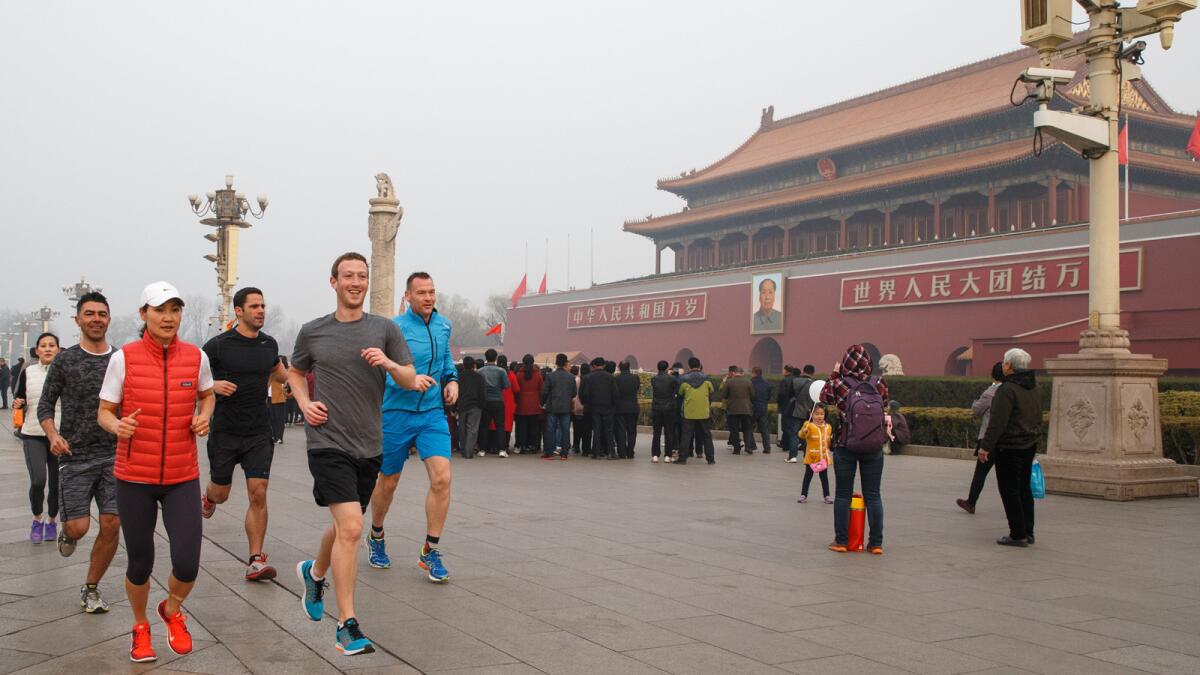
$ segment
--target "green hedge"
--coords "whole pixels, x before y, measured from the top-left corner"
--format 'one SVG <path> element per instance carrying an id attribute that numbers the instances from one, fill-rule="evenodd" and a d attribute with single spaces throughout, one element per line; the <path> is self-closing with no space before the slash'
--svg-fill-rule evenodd
<path id="1" fill-rule="evenodd" d="M 974 448 L 978 433 L 978 422 L 969 409 L 957 408 L 913 407 L 902 410 L 912 431 L 912 444 L 952 447 Z M 1197 450 L 1200 445 L 1200 416 L 1188 416 L 1172 415 L 1164 412 L 1161 419 L 1163 451 L 1164 456 L 1182 464 L 1198 464 Z M 1043 415 L 1042 435 L 1039 441 L 1039 452 L 1045 452 L 1049 423 L 1049 413 Z"/>
<path id="2" fill-rule="evenodd" d="M 1160 414 L 1164 417 L 1200 417 L 1200 391 L 1168 391 L 1159 393 Z"/>

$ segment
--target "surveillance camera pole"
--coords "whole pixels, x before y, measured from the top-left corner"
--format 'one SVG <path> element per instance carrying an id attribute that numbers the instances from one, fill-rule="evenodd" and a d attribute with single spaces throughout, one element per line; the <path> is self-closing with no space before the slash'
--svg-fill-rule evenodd
<path id="1" fill-rule="evenodd" d="M 228 174 L 225 178 L 225 189 L 207 192 L 205 202 L 201 202 L 200 197 L 194 194 L 187 196 L 194 213 L 200 217 L 211 213 L 215 217 L 203 218 L 200 223 L 216 228 L 216 232 L 204 235 L 206 239 L 217 244 L 217 254 L 208 254 L 203 257 L 215 264 L 217 283 L 221 300 L 218 310 L 219 330 L 223 332 L 230 316 L 233 290 L 237 282 L 238 246 L 241 230 L 252 226 L 245 219 L 247 213 L 261 220 L 268 205 L 267 197 L 260 195 L 257 199 L 259 210 L 255 211 L 243 194 L 233 189 L 233 176 Z"/>
<path id="2" fill-rule="evenodd" d="M 1089 31 L 1085 42 L 1063 50 L 1041 49 L 1044 59 L 1086 54 L 1090 103 L 1080 112 L 1107 122 L 1107 148 L 1090 150 L 1089 285 L 1088 328 L 1080 333 L 1079 352 L 1045 359 L 1045 369 L 1053 378 L 1050 424 L 1046 454 L 1042 461 L 1048 492 L 1123 501 L 1151 497 L 1198 496 L 1198 482 L 1163 454 L 1157 380 L 1167 369 L 1167 359 L 1131 353 L 1129 332 L 1121 327 L 1120 300 L 1119 176 L 1117 111 L 1120 103 L 1121 73 L 1118 67 L 1122 40 L 1161 31 L 1164 46 L 1169 46 L 1174 23 L 1182 12 L 1195 5 L 1194 0 L 1122 9 L 1117 0 L 1079 0 L 1089 14 Z"/>

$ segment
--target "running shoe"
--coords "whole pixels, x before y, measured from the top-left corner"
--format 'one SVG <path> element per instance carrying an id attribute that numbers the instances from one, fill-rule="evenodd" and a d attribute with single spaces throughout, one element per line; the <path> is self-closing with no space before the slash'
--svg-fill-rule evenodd
<path id="1" fill-rule="evenodd" d="M 499 452 L 499 456 L 503 458 L 507 458 L 509 456 L 506 450 L 500 450 Z"/>
<path id="2" fill-rule="evenodd" d="M 80 587 L 80 607 L 88 614 L 105 613 L 109 610 L 109 606 L 102 597 L 98 589 L 89 590 L 86 584 Z"/>
<path id="3" fill-rule="evenodd" d="M 422 546 L 422 551 L 419 557 L 419 567 L 427 571 L 429 580 L 436 583 L 440 583 L 444 582 L 448 579 L 449 575 L 441 560 L 440 552 L 436 549 L 429 549 L 427 553 Z"/>
<path id="4" fill-rule="evenodd" d="M 836 552 L 843 553 L 848 551 L 848 546 L 845 544 L 839 543 L 835 541 L 829 544 L 827 548 L 832 551 Z"/>
<path id="5" fill-rule="evenodd" d="M 211 518 L 214 513 L 217 506 L 216 503 L 209 500 L 206 494 L 202 494 L 201 499 L 201 514 L 203 518 L 207 519 Z"/>
<path id="6" fill-rule="evenodd" d="M 317 582 L 310 573 L 315 561 L 311 560 L 306 560 L 298 563 L 296 569 L 297 575 L 303 583 L 305 588 L 302 598 L 302 606 L 307 617 L 313 621 L 319 621 L 323 618 L 324 610 L 323 594 L 329 584 L 323 579 Z"/>
<path id="7" fill-rule="evenodd" d="M 653 464 L 654 463 L 658 463 L 660 461 L 659 460 L 658 456 L 652 456 L 651 460 Z"/>
<path id="8" fill-rule="evenodd" d="M 264 553 L 259 553 L 250 557 L 244 579 L 251 581 L 268 581 L 276 577 L 277 573 L 275 568 L 267 564 L 268 556 Z"/>
<path id="9" fill-rule="evenodd" d="M 476 456 L 477 457 L 484 457 L 486 453 L 485 452 L 481 450 L 482 451 L 477 451 Z"/>
<path id="10" fill-rule="evenodd" d="M 808 498 L 807 495 L 801 495 L 799 499 L 798 498 L 798 503 L 806 503 Z"/>
<path id="11" fill-rule="evenodd" d="M 338 651 L 346 655 L 369 654 L 375 651 L 372 642 L 364 636 L 356 619 L 349 618 L 337 628 L 335 646 Z"/>
<path id="12" fill-rule="evenodd" d="M 167 617 L 165 613 L 166 600 L 162 600 L 157 607 L 158 616 L 166 623 L 168 638 L 168 645 L 172 652 L 178 655 L 185 655 L 191 652 L 193 647 L 192 638 L 186 626 L 186 617 L 181 607 L 173 616 Z"/>
<path id="13" fill-rule="evenodd" d="M 64 527 L 64 530 L 59 532 L 57 539 L 57 545 L 61 556 L 65 557 L 69 557 L 75 552 L 77 541 L 68 538 Z"/>
<path id="14" fill-rule="evenodd" d="M 882 545 L 873 545 L 866 548 L 868 553 L 876 555 L 883 555 L 884 551 Z"/>
<path id="15" fill-rule="evenodd" d="M 379 538 L 369 535 L 367 538 L 367 544 L 369 552 L 368 561 L 371 567 L 378 569 L 385 569 L 390 568 L 390 559 L 386 552 L 386 547 L 385 538 L 381 537 Z"/>
<path id="16" fill-rule="evenodd" d="M 829 504 L 833 504 L 834 502 L 833 498 L 829 496 L 825 496 L 824 499 L 824 503 L 828 505 Z"/>
<path id="17" fill-rule="evenodd" d="M 44 536 L 45 525 L 42 521 L 34 519 L 32 522 L 29 539 L 32 544 L 38 544 L 42 543 Z"/>
<path id="18" fill-rule="evenodd" d="M 140 663 L 156 661 L 157 657 L 152 645 L 151 638 L 151 631 L 149 623 L 144 623 L 133 626 L 130 654 L 130 661 Z"/>
<path id="19" fill-rule="evenodd" d="M 57 524 L 54 522 L 46 522 L 43 531 L 42 541 L 55 541 L 57 538 Z"/>

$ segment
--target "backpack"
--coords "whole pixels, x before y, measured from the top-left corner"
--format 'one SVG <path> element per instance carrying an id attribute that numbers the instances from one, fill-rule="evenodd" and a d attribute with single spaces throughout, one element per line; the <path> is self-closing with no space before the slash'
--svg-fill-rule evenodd
<path id="1" fill-rule="evenodd" d="M 792 383 L 794 394 L 791 416 L 795 418 L 803 419 L 807 420 L 811 415 L 815 404 L 810 393 L 810 388 L 813 380 L 807 376 L 795 378 Z"/>
<path id="2" fill-rule="evenodd" d="M 849 386 L 845 408 L 843 435 L 844 446 L 851 452 L 858 454 L 871 454 L 880 452 L 887 438 L 884 423 L 883 399 L 876 386 L 877 377 L 861 382 L 846 376 L 843 381 Z"/>

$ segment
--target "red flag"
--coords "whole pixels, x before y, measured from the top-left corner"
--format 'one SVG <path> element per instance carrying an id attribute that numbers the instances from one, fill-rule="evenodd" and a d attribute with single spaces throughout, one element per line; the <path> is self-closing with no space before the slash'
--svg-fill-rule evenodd
<path id="1" fill-rule="evenodd" d="M 539 286 L 537 293 L 540 294 L 545 294 L 547 291 L 547 276 L 544 272 L 543 278 Z"/>
<path id="2" fill-rule="evenodd" d="M 1200 157 L 1200 116 L 1198 114 L 1196 124 L 1192 132 L 1188 143 L 1186 147 L 1186 152 L 1192 156 L 1194 160 Z"/>
<path id="3" fill-rule="evenodd" d="M 527 290 L 527 275 L 524 274 L 518 286 L 512 295 L 512 307 L 516 307 L 518 300 L 526 294 Z"/>
<path id="4" fill-rule="evenodd" d="M 490 336 L 500 334 L 503 328 L 503 322 L 496 324 L 488 329 L 485 333 L 485 336 Z"/>
<path id="5" fill-rule="evenodd" d="M 1118 144 L 1119 165 L 1128 165 L 1128 123 L 1127 121 L 1119 133 Z"/>

